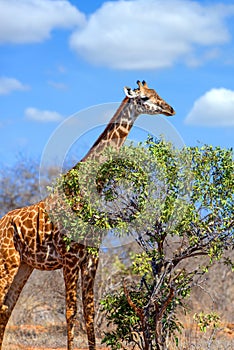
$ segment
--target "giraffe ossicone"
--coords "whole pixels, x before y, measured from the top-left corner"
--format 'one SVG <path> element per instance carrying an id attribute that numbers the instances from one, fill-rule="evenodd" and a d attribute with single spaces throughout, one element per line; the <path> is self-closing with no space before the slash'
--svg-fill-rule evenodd
<path id="1" fill-rule="evenodd" d="M 0 350 L 2 349 L 3 338 L 6 326 L 23 287 L 34 269 L 47 270 L 63 269 L 66 295 L 67 346 L 68 350 L 74 350 L 74 328 L 76 320 L 77 306 L 77 285 L 79 272 L 81 276 L 81 286 L 84 317 L 88 340 L 89 350 L 96 349 L 94 325 L 94 283 L 98 262 L 98 256 L 91 253 L 86 245 L 71 241 L 69 252 L 64 239 L 66 232 L 63 228 L 52 222 L 46 209 L 48 198 L 30 206 L 12 210 L 0 219 Z M 104 149 L 111 146 L 117 150 L 123 145 L 135 121 L 140 114 L 148 114 L 153 115 L 162 114 L 170 117 L 175 114 L 175 110 L 144 82 L 139 82 L 136 89 L 124 88 L 126 95 L 121 104 L 105 129 L 81 161 L 94 160 L 102 156 Z"/>

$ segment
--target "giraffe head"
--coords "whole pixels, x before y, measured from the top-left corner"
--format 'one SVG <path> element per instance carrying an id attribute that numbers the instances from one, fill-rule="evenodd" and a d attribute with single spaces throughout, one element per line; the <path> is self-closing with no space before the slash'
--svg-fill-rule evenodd
<path id="1" fill-rule="evenodd" d="M 175 112 L 173 108 L 157 94 L 155 90 L 153 89 L 148 88 L 148 87 L 145 81 L 142 81 L 142 84 L 138 79 L 137 83 L 139 87 L 133 90 L 131 88 L 127 87 L 124 88 L 125 93 L 128 98 L 134 103 L 136 110 L 139 114 L 149 114 L 153 115 L 158 114 L 163 114 L 167 116 L 171 116 L 175 114 Z"/>

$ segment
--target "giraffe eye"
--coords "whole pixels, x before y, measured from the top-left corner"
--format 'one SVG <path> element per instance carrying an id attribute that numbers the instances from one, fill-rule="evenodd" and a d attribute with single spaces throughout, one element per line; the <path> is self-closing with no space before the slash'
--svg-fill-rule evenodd
<path id="1" fill-rule="evenodd" d="M 145 96 L 141 98 L 144 102 L 145 101 L 150 100 L 148 99 L 150 98 Z"/>

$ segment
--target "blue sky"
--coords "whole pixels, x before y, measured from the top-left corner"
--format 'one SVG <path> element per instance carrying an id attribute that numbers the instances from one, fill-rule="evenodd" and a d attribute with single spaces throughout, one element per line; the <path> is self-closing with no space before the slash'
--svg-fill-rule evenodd
<path id="1" fill-rule="evenodd" d="M 81 111 L 92 106 L 121 101 L 124 96 L 123 89 L 125 85 L 135 88 L 137 79 L 144 80 L 175 108 L 176 114 L 170 121 L 170 127 L 174 128 L 186 145 L 200 145 L 205 143 L 227 147 L 233 147 L 234 114 L 234 0 L 207 1 L 175 0 L 85 1 L 51 0 L 0 0 L 0 164 L 11 164 L 20 153 L 27 157 L 40 158 L 53 134 L 68 117 L 78 112 L 79 121 L 75 125 L 77 134 L 86 133 L 77 152 L 77 162 L 93 143 L 103 127 L 96 127 L 111 117 L 93 113 L 89 116 Z M 156 135 L 155 125 L 150 117 L 144 118 L 145 129 Z M 58 149 L 63 140 L 62 135 L 57 141 Z"/>

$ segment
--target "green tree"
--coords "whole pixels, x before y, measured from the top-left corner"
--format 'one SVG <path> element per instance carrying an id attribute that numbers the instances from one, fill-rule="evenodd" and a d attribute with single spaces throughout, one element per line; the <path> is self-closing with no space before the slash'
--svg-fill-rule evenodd
<path id="1" fill-rule="evenodd" d="M 135 225 L 136 219 L 139 218 L 144 210 L 147 195 L 148 181 L 148 163 L 151 167 L 150 158 L 150 154 L 143 148 L 137 149 L 137 154 L 134 147 L 127 147 L 122 149 L 118 152 L 111 148 L 106 149 L 101 159 L 96 160 L 92 159 L 77 165 L 65 174 L 60 176 L 52 186 L 48 187 L 50 194 L 47 201 L 48 205 L 47 209 L 50 215 L 51 220 L 64 230 L 64 239 L 67 243 L 68 250 L 71 241 L 77 241 L 91 247 L 99 247 L 103 237 L 110 231 L 114 234 L 119 235 L 123 235 L 131 233 L 131 225 Z M 141 167 L 138 162 L 139 158 L 134 158 L 135 156 L 140 157 Z"/>
<path id="2" fill-rule="evenodd" d="M 116 327 L 106 334 L 102 341 L 114 349 L 121 349 L 130 344 L 141 349 L 166 349 L 170 336 L 178 343 L 177 333 L 181 328 L 176 312 L 179 307 L 185 307 L 186 298 L 190 296 L 191 289 L 197 284 L 215 262 L 222 260 L 231 266 L 231 261 L 225 258 L 225 252 L 233 246 L 233 229 L 234 223 L 233 194 L 234 184 L 232 151 L 210 146 L 196 147 L 186 147 L 181 150 L 174 149 L 171 144 L 164 141 L 157 142 L 149 138 L 146 145 L 123 147 L 117 152 L 110 148 L 97 160 L 92 160 L 81 163 L 66 174 L 61 176 L 51 190 L 48 202 L 48 210 L 54 223 L 62 228 L 68 250 L 71 242 L 75 240 L 87 246 L 96 254 L 103 237 L 109 233 L 114 237 L 129 235 L 140 245 L 141 252 L 131 257 L 132 263 L 130 269 L 133 279 L 129 282 L 125 281 L 121 289 L 107 296 L 102 302 L 108 322 Z M 194 258 L 193 268 L 188 268 L 188 262 Z M 201 320 L 215 319 L 211 314 Z M 204 330 L 210 323 L 206 322 Z"/>
<path id="3" fill-rule="evenodd" d="M 182 325 L 178 322 L 176 310 L 180 307 L 184 307 L 192 289 L 207 272 L 214 263 L 221 260 L 225 263 L 231 265 L 231 261 L 225 257 L 225 252 L 233 247 L 234 208 L 233 204 L 234 184 L 232 151 L 211 146 L 195 147 L 187 147 L 179 151 L 175 150 L 171 145 L 163 141 L 159 142 L 148 140 L 147 144 L 148 148 L 146 152 L 150 154 L 150 158 L 141 155 L 138 148 L 131 148 L 133 159 L 137 159 L 139 166 L 147 176 L 146 185 L 142 193 L 143 204 L 139 206 L 139 198 L 129 204 L 134 210 L 134 220 L 128 220 L 126 232 L 133 235 L 141 248 L 142 252 L 132 256 L 132 262 L 131 271 L 134 277 L 130 282 L 125 281 L 122 288 L 104 298 L 102 303 L 107 319 L 114 329 L 106 333 L 103 342 L 115 349 L 122 349 L 131 344 L 132 348 L 147 349 L 168 349 L 168 341 L 171 336 L 178 343 L 177 333 Z M 188 262 L 193 259 L 192 269 L 188 267 Z M 212 313 L 203 319 L 214 318 Z"/>

